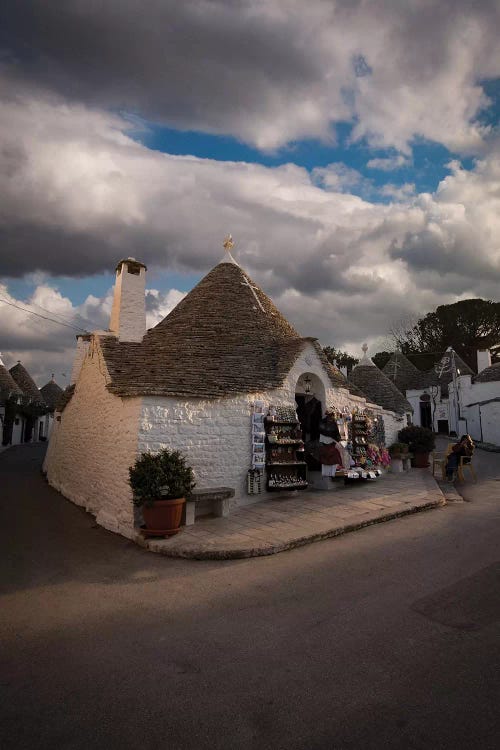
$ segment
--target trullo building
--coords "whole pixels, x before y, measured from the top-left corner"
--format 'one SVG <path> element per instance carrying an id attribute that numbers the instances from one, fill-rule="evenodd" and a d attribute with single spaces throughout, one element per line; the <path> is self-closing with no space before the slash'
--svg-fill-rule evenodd
<path id="1" fill-rule="evenodd" d="M 270 300 L 228 253 L 162 322 L 146 332 L 144 299 L 146 266 L 132 258 L 121 260 L 117 267 L 114 300 L 109 329 L 78 337 L 72 387 L 62 395 L 44 466 L 50 483 L 71 500 L 95 514 L 99 524 L 132 538 L 137 532 L 127 470 L 138 454 L 166 446 L 183 451 L 194 470 L 198 487 L 228 486 L 235 489 L 234 504 L 252 503 L 267 495 L 248 495 L 247 474 L 252 465 L 252 413 L 255 403 L 295 409 L 297 395 L 318 400 L 322 414 L 328 409 L 348 410 L 367 408 L 384 418 L 387 442 L 394 440 L 402 417 L 371 403 L 328 362 L 315 338 L 302 338 Z"/>

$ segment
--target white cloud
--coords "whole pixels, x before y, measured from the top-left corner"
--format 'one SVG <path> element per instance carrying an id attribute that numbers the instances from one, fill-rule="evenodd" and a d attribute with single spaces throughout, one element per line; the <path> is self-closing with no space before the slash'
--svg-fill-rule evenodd
<path id="1" fill-rule="evenodd" d="M 498 297 L 500 274 L 500 156 L 493 149 L 468 172 L 455 162 L 435 193 L 413 195 L 411 185 L 394 188 L 392 204 L 375 203 L 348 193 L 348 182 L 359 178 L 339 164 L 312 173 L 291 163 L 273 169 L 261 165 L 174 156 L 149 150 L 125 135 L 128 124 L 116 116 L 21 89 L 15 92 L 0 112 L 0 175 L 3 200 L 0 206 L 0 262 L 4 276 L 41 271 L 32 301 L 62 316 L 80 315 L 107 327 L 111 297 L 90 297 L 79 307 L 52 288 L 49 275 L 85 275 L 112 270 L 121 257 L 132 255 L 145 261 L 151 269 L 168 269 L 204 273 L 220 259 L 222 238 L 230 230 L 237 241 L 235 256 L 304 335 L 317 335 L 324 344 L 342 345 L 383 335 L 395 318 L 414 312 L 424 312 L 464 296 Z M 70 361 L 74 332 L 8 310 L 3 312 L 0 345 L 14 360 L 32 352 L 34 371 L 51 375 L 51 361 Z M 149 293 L 150 322 L 166 313 L 183 293 L 154 290 Z"/>
<path id="2" fill-rule="evenodd" d="M 411 196 L 415 195 L 416 189 L 414 183 L 405 183 L 401 185 L 396 185 L 388 183 L 381 187 L 379 191 L 382 196 L 391 198 L 396 201 L 402 201 L 407 199 Z"/>
<path id="3" fill-rule="evenodd" d="M 101 298 L 90 295 L 79 305 L 75 305 L 55 288 L 47 284 L 37 285 L 27 299 L 18 299 L 9 293 L 7 285 L 0 283 L 0 314 L 1 318 L 0 345 L 4 362 L 8 369 L 20 359 L 40 387 L 48 381 L 53 372 L 57 381 L 62 387 L 68 385 L 76 346 L 75 336 L 84 330 L 107 330 L 109 323 L 112 301 L 112 289 Z M 146 292 L 147 326 L 152 327 L 162 320 L 186 294 L 173 288 L 164 293 L 150 288 Z"/>
<path id="4" fill-rule="evenodd" d="M 370 169 L 374 169 L 384 171 L 391 171 L 410 166 L 412 162 L 407 156 L 401 154 L 397 154 L 386 158 L 376 158 L 370 159 L 367 163 L 367 167 Z"/>

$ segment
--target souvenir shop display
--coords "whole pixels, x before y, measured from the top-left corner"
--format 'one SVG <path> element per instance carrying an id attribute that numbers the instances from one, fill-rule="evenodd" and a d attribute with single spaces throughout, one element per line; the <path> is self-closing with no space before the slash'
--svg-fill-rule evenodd
<path id="1" fill-rule="evenodd" d="M 373 480 L 382 474 L 381 466 L 385 468 L 389 465 L 390 461 L 389 455 L 385 448 L 374 441 L 376 435 L 378 439 L 384 429 L 381 416 L 382 427 L 378 427 L 378 419 L 363 412 L 355 411 L 349 423 L 349 441 L 348 446 L 352 455 L 353 463 L 345 479 L 356 479 Z"/>
<path id="2" fill-rule="evenodd" d="M 294 407 L 271 405 L 264 422 L 266 436 L 265 457 L 267 477 L 267 489 L 271 491 L 281 490 L 304 489 L 308 487 L 307 476 L 307 467 L 304 457 L 304 444 L 302 440 L 302 430 Z"/>
<path id="3" fill-rule="evenodd" d="M 363 413 L 359 412 L 355 412 L 352 417 L 351 426 L 351 432 L 350 439 L 352 448 L 351 453 L 354 461 L 357 465 L 362 466 L 366 464 L 367 456 L 367 450 L 371 427 L 371 420 Z"/>
<path id="4" fill-rule="evenodd" d="M 265 466 L 265 443 L 266 435 L 264 421 L 267 410 L 263 401 L 256 401 L 253 405 L 251 423 L 252 468 L 248 471 L 247 478 L 247 493 L 250 495 L 262 493 L 263 477 Z"/>

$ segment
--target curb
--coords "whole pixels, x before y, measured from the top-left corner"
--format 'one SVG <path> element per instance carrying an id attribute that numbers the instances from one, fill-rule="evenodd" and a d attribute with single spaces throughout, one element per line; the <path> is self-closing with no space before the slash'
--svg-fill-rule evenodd
<path id="1" fill-rule="evenodd" d="M 443 494 L 445 498 L 447 503 L 459 503 L 466 502 L 463 497 L 458 491 L 454 484 L 445 482 L 439 482 L 436 480 L 440 490 Z"/>
<path id="2" fill-rule="evenodd" d="M 286 542 L 264 547 L 231 549 L 178 549 L 162 546 L 156 541 L 149 541 L 143 538 L 136 541 L 148 550 L 167 557 L 200 560 L 224 560 L 245 559 L 273 555 L 319 541 L 339 536 L 371 526 L 428 510 L 445 506 L 447 500 L 439 487 L 440 498 L 418 506 L 414 506 L 373 518 L 339 527 L 307 536 L 294 538 Z"/>

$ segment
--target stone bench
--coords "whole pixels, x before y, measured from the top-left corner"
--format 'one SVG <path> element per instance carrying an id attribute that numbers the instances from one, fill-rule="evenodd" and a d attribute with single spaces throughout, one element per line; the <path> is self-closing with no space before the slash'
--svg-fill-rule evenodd
<path id="1" fill-rule="evenodd" d="M 235 489 L 227 487 L 214 487 L 212 488 L 195 488 L 190 495 L 186 498 L 185 509 L 185 526 L 193 525 L 195 521 L 196 509 L 197 504 L 202 502 L 207 504 L 211 504 L 215 516 L 220 517 L 227 517 L 229 514 L 229 499 L 235 496 Z"/>

